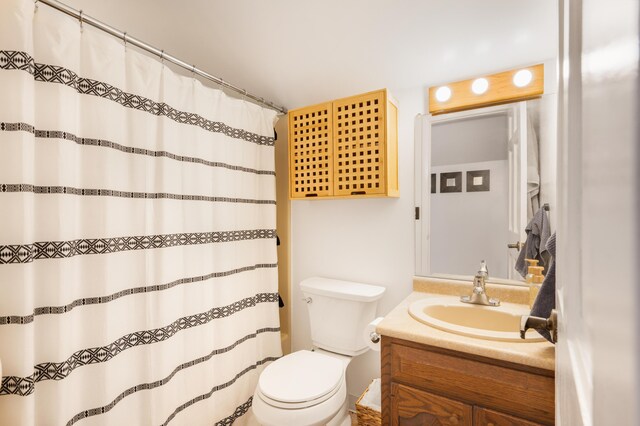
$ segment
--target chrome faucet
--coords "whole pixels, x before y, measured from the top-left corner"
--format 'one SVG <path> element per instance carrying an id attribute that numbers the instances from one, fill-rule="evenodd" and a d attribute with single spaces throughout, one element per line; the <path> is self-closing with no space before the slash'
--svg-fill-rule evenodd
<path id="1" fill-rule="evenodd" d="M 486 262 L 482 259 L 480 269 L 475 275 L 473 283 L 473 290 L 471 296 L 461 296 L 460 301 L 466 303 L 490 306 L 499 306 L 501 302 L 497 299 L 488 297 L 486 293 L 486 281 L 489 277 Z"/>

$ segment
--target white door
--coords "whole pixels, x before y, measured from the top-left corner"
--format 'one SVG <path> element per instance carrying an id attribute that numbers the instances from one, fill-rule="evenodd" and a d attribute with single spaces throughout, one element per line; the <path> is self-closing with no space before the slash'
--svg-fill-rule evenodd
<path id="1" fill-rule="evenodd" d="M 519 254 L 520 246 L 524 241 L 526 237 L 524 229 L 527 223 L 527 139 L 527 117 L 526 102 L 520 102 L 512 105 L 509 112 L 509 133 L 508 156 L 509 189 L 508 200 L 508 237 L 509 244 L 518 246 L 514 248 L 505 247 L 507 256 L 508 274 L 509 279 L 519 280 L 521 278 L 515 270 L 515 264 Z"/>
<path id="2" fill-rule="evenodd" d="M 638 280 L 640 205 L 637 200 L 640 189 L 637 171 L 640 167 L 638 152 L 638 74 L 639 5 L 637 1 L 616 2 L 615 8 L 606 0 L 572 1 L 560 1 L 560 76 L 558 168 L 558 200 L 556 304 L 559 323 L 558 343 L 556 347 L 556 425 L 561 426 L 637 426 L 640 422 L 638 403 L 640 388 L 640 358 L 638 302 L 640 294 Z"/>

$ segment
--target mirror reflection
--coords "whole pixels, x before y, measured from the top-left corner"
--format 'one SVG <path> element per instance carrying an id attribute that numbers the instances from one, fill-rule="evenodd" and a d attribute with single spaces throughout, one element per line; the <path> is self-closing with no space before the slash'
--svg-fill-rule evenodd
<path id="1" fill-rule="evenodd" d="M 420 118 L 421 135 L 419 141 L 420 165 L 416 168 L 420 174 L 420 208 L 423 214 L 417 229 L 417 275 L 468 279 L 478 270 L 481 260 L 486 260 L 491 281 L 522 281 L 523 277 L 515 268 L 527 235 L 524 228 L 545 204 L 552 209 L 555 204 L 555 98 L 548 95 L 540 99 L 435 116 L 426 115 Z"/>

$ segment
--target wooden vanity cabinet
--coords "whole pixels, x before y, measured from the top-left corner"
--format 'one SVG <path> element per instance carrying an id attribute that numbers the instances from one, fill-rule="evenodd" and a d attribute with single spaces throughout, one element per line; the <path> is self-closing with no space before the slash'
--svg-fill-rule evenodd
<path id="1" fill-rule="evenodd" d="M 501 361 L 383 336 L 382 341 L 382 424 L 396 426 L 430 425 L 457 426 L 548 426 L 554 424 L 554 373 L 547 370 Z"/>

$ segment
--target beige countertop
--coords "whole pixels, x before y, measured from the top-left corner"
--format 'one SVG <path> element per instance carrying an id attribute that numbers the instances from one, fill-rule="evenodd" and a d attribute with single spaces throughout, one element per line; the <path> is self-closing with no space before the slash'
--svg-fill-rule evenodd
<path id="1" fill-rule="evenodd" d="M 479 339 L 451 333 L 434 328 L 417 321 L 409 315 L 408 306 L 413 302 L 422 298 L 449 295 L 458 296 L 471 293 L 472 283 L 431 278 L 415 278 L 414 283 L 414 291 L 388 314 L 384 318 L 377 327 L 377 332 L 382 335 L 490 358 L 550 370 L 555 370 L 555 349 L 553 344 L 546 342 L 517 343 Z M 487 291 L 488 295 L 499 298 L 504 302 L 527 304 L 529 290 L 525 287 L 487 284 Z"/>

